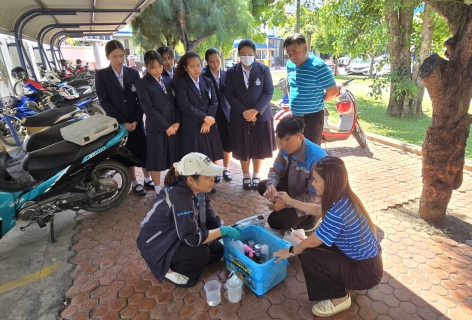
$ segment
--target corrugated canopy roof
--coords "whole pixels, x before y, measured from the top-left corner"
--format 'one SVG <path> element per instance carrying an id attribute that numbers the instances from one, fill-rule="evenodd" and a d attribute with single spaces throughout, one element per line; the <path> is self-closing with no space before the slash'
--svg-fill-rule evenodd
<path id="1" fill-rule="evenodd" d="M 60 31 L 70 31 L 70 35 L 79 34 L 84 32 L 88 35 L 99 35 L 110 34 L 114 31 L 117 31 L 131 21 L 143 10 L 155 0 L 0 0 L 0 28 L 12 33 L 14 32 L 15 24 L 26 13 L 32 10 L 46 10 L 55 11 L 39 15 L 33 15 L 31 20 L 26 24 L 23 30 L 23 36 L 36 39 L 42 28 L 45 33 L 44 42 L 49 43 L 53 35 Z M 61 24 L 67 24 L 70 26 L 61 26 Z M 67 13 L 66 15 L 60 14 L 62 12 Z M 82 24 L 87 24 L 89 25 L 77 26 Z M 43 28 L 50 26 L 47 30 Z"/>

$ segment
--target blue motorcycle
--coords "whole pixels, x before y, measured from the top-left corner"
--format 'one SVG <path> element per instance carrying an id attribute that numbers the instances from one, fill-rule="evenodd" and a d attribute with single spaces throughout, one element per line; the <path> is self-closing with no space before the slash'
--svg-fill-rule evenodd
<path id="1" fill-rule="evenodd" d="M 105 114 L 104 110 L 98 105 L 97 93 L 92 93 L 81 95 L 77 98 L 72 100 L 65 100 L 58 94 L 49 98 L 48 102 L 42 101 L 39 106 L 33 101 L 44 98 L 39 96 L 41 92 L 35 94 L 24 96 L 19 99 L 13 96 L 5 97 L 0 100 L 0 139 L 4 145 L 11 146 L 20 146 L 25 138 L 26 134 L 24 127 L 25 119 L 42 112 L 51 108 L 61 108 L 73 106 L 79 108 L 83 113 L 91 116 L 95 114 Z M 19 143 L 12 133 L 12 127 L 19 138 Z M 7 118 L 11 122 L 7 123 Z"/>
<path id="2" fill-rule="evenodd" d="M 54 231 L 54 217 L 56 213 L 67 210 L 77 211 L 83 209 L 87 211 L 98 212 L 106 210 L 116 206 L 124 200 L 130 190 L 131 178 L 126 166 L 122 162 L 132 165 L 138 164 L 138 160 L 124 147 L 128 134 L 124 125 L 118 125 L 114 131 L 105 135 L 90 143 L 82 146 L 63 139 L 60 129 L 78 121 L 87 121 L 77 118 L 70 121 L 61 123 L 43 131 L 33 134 L 26 139 L 23 146 L 23 151 L 13 156 L 5 152 L 0 152 L 0 238 L 15 226 L 18 221 L 25 221 L 29 224 L 21 228 L 22 232 L 35 221 L 41 229 L 49 222 L 51 241 L 55 242 Z"/>

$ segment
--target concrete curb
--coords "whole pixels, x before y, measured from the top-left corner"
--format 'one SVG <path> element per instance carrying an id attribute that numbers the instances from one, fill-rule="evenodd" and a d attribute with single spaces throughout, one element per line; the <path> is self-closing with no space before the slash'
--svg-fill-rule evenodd
<path id="1" fill-rule="evenodd" d="M 416 155 L 422 156 L 422 147 L 395 139 L 371 133 L 365 132 L 367 140 L 369 140 L 377 142 L 396 148 L 413 153 L 418 154 Z M 464 170 L 471 171 L 472 173 L 472 161 L 465 159 Z"/>

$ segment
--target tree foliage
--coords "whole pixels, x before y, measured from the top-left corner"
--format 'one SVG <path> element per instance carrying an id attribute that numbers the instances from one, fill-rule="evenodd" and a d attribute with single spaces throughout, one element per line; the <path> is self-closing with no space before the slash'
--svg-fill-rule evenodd
<path id="1" fill-rule="evenodd" d="M 250 36 L 253 32 L 254 19 L 249 12 L 247 1 L 231 0 L 194 0 L 190 1 L 180 0 L 157 0 L 145 10 L 132 22 L 134 37 L 142 46 L 158 46 L 164 44 L 173 47 L 181 40 L 186 51 L 194 50 L 206 40 L 213 36 L 217 44 L 220 45 L 229 39 L 245 36 Z"/>

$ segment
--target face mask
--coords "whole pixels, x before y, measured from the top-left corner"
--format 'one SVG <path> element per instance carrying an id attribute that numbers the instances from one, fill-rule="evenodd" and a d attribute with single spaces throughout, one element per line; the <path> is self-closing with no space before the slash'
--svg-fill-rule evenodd
<path id="1" fill-rule="evenodd" d="M 251 66 L 253 64 L 254 60 L 254 56 L 240 56 L 240 60 L 243 65 L 247 66 Z"/>

